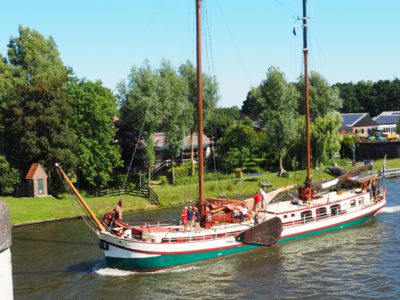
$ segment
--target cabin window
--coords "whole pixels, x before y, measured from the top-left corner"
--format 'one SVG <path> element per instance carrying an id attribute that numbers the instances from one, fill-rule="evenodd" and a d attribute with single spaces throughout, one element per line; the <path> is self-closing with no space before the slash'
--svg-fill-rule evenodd
<path id="1" fill-rule="evenodd" d="M 318 208 L 316 211 L 316 215 L 317 219 L 321 219 L 326 217 L 327 215 L 327 208 L 325 207 L 320 207 L 322 208 Z"/>
<path id="2" fill-rule="evenodd" d="M 365 204 L 364 203 L 364 199 L 365 198 L 361 197 L 359 198 L 358 199 L 359 205 Z"/>
<path id="3" fill-rule="evenodd" d="M 295 214 L 293 213 L 292 212 L 291 217 L 295 217 Z"/>
<path id="4" fill-rule="evenodd" d="M 361 129 L 361 133 L 363 134 L 364 133 L 364 129 Z"/>
<path id="5" fill-rule="evenodd" d="M 332 216 L 340 214 L 340 206 L 339 204 L 335 204 L 335 205 L 330 206 L 331 214 Z"/>
<path id="6" fill-rule="evenodd" d="M 284 215 L 283 218 L 287 218 L 287 215 Z"/>
<path id="7" fill-rule="evenodd" d="M 306 211 L 305 211 L 301 213 L 301 219 L 303 223 L 304 223 L 312 221 L 312 211 L 310 210 Z"/>
<path id="8" fill-rule="evenodd" d="M 354 199 L 353 198 L 350 202 L 351 207 L 355 207 L 356 205 L 356 200 Z"/>

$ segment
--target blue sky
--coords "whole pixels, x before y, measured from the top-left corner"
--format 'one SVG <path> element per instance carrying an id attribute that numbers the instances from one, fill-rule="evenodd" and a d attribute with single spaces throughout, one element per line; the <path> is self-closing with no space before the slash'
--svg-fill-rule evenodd
<path id="1" fill-rule="evenodd" d="M 195 21 L 194 0 L 52 0 L 13 0 L 2 3 L 2 15 L 0 19 L 0 51 L 4 56 L 10 36 L 17 36 L 18 25 L 27 26 L 37 30 L 46 36 L 53 35 L 64 63 L 72 68 L 78 76 L 94 80 L 99 79 L 108 87 L 114 90 L 117 83 L 126 78 L 132 65 L 141 65 L 146 58 L 157 68 L 163 58 L 171 61 L 175 67 L 187 60 L 195 61 Z M 203 39 L 204 45 L 203 70 L 217 77 L 220 87 L 221 99 L 219 105 L 224 107 L 235 105 L 240 107 L 250 87 L 258 85 L 264 78 L 269 65 L 277 66 L 285 73 L 289 81 L 295 81 L 302 70 L 302 43 L 300 22 L 297 27 L 298 36 L 292 35 L 294 17 L 302 15 L 301 0 L 203 0 L 205 12 Z M 308 0 L 310 23 L 309 27 L 310 69 L 320 72 L 330 83 L 365 80 L 393 79 L 400 76 L 400 41 L 399 37 L 400 21 L 400 0 Z"/>

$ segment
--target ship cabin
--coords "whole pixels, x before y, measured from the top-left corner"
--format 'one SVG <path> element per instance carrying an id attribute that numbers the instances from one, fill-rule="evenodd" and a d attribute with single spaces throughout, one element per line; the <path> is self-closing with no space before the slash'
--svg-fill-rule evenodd
<path id="1" fill-rule="evenodd" d="M 344 214 L 357 211 L 382 199 L 381 186 L 380 181 L 376 174 L 370 174 L 366 175 L 359 175 L 349 178 L 342 184 L 341 188 L 334 191 L 328 191 L 314 194 L 311 201 L 301 201 L 297 199 L 288 201 L 276 202 L 269 205 L 267 209 L 267 220 L 276 216 L 282 220 L 283 226 L 292 226 L 321 220 L 335 217 Z"/>

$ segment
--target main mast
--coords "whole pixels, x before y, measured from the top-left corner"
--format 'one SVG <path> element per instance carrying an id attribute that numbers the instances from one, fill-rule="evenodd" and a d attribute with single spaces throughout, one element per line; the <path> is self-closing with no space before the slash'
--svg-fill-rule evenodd
<path id="1" fill-rule="evenodd" d="M 198 155 L 199 189 L 199 197 L 200 203 L 204 203 L 205 198 L 204 193 L 204 174 L 203 165 L 204 167 L 203 158 L 203 125 L 202 118 L 203 120 L 202 111 L 202 79 L 201 56 L 201 0 L 196 0 L 196 22 L 197 46 L 197 86 L 198 108 Z"/>
<path id="2" fill-rule="evenodd" d="M 309 99 L 309 91 L 308 68 L 308 58 L 307 35 L 307 17 L 306 4 L 307 0 L 303 0 L 303 42 L 304 64 L 304 86 L 305 98 L 306 120 L 306 142 L 307 168 L 306 187 L 310 187 L 312 182 L 311 173 L 311 156 L 310 133 L 310 122 Z"/>

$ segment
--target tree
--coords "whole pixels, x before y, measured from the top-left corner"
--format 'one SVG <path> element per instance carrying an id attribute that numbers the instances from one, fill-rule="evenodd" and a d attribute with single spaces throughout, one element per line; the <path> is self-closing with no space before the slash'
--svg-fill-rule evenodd
<path id="1" fill-rule="evenodd" d="M 250 160 L 259 149 L 259 138 L 253 127 L 251 119 L 246 118 L 240 122 L 235 124 L 228 128 L 225 135 L 220 140 L 218 144 L 218 152 L 222 166 L 226 171 L 230 171 L 234 168 L 238 167 L 243 168 L 245 163 Z"/>
<path id="2" fill-rule="evenodd" d="M 297 105 L 297 100 L 298 96 L 295 89 L 292 85 L 288 84 L 283 73 L 278 68 L 270 67 L 267 73 L 267 79 L 262 82 L 260 86 L 260 94 L 262 98 L 263 110 L 260 116 L 261 123 L 263 124 L 267 140 L 270 150 L 274 156 L 279 162 L 279 175 L 282 175 L 285 171 L 283 165 L 283 161 L 291 146 L 295 136 L 296 130 L 296 119 L 297 115 L 296 111 Z"/>
<path id="3" fill-rule="evenodd" d="M 72 119 L 72 126 L 76 133 L 76 140 L 74 150 L 78 158 L 77 173 L 80 180 L 92 187 L 105 187 L 110 179 L 110 175 L 114 167 L 120 166 L 122 162 L 120 157 L 119 148 L 110 142 L 114 141 L 115 131 L 112 121 L 117 112 L 115 97 L 109 89 L 102 86 L 100 81 L 93 82 L 83 79 L 82 80 L 74 79 L 72 83 L 68 87 L 68 95 L 73 101 L 73 106 L 74 113 Z"/>
<path id="4" fill-rule="evenodd" d="M 341 147 L 342 136 L 338 130 L 341 125 L 342 121 L 340 114 L 336 112 L 337 113 L 329 113 L 324 116 L 317 117 L 315 121 L 310 128 L 311 132 L 312 148 L 312 155 L 314 163 L 320 162 L 322 163 L 330 161 L 336 153 L 338 153 Z"/>
<path id="5" fill-rule="evenodd" d="M 357 95 L 355 86 L 354 84 L 350 82 L 351 83 L 338 83 L 332 86 L 335 88 L 339 91 L 339 95 L 340 97 L 343 101 L 343 106 L 341 110 L 342 113 L 352 113 L 363 112 L 362 107 L 360 103 L 360 100 Z"/>
<path id="6" fill-rule="evenodd" d="M 72 150 L 73 143 L 76 139 L 75 134 L 70 125 L 71 116 L 73 112 L 70 100 L 66 96 L 65 90 L 70 78 L 71 70 L 64 66 L 61 59 L 55 43 L 52 37 L 44 38 L 39 32 L 27 28 L 19 27 L 19 37 L 11 38 L 8 47 L 8 67 L 7 72 L 12 88 L 8 90 L 7 95 L 2 94 L 2 123 L 6 129 L 1 132 L 2 143 L 7 145 L 4 152 L 11 165 L 17 167 L 24 175 L 32 162 L 41 162 L 47 170 L 54 174 L 54 162 L 61 161 L 67 170 L 76 165 L 76 157 Z"/>
<path id="7" fill-rule="evenodd" d="M 0 155 L 0 194 L 3 195 L 8 195 L 12 194 L 18 184 L 19 184 L 20 180 L 19 175 L 20 177 L 18 170 L 15 169 L 11 167 L 10 166 L 6 159 L 3 155 Z"/>
<path id="8" fill-rule="evenodd" d="M 191 107 L 185 96 L 185 85 L 168 62 L 163 62 L 160 71 L 160 79 L 159 98 L 162 102 L 161 106 L 163 107 L 163 117 L 161 121 L 161 126 L 166 134 L 166 138 L 168 146 L 168 150 L 171 156 L 171 163 L 172 183 L 175 184 L 175 158 L 182 152 L 183 140 L 188 131 L 190 124 L 190 119 L 192 115 Z"/>
<path id="9" fill-rule="evenodd" d="M 396 126 L 397 128 L 397 133 L 399 133 L 400 135 L 400 117 L 399 119 Z"/>
<path id="10" fill-rule="evenodd" d="M 119 86 L 118 96 L 120 105 L 121 127 L 125 137 L 125 141 L 122 141 L 124 147 L 125 157 L 125 163 L 128 164 L 135 147 L 140 130 L 143 127 L 147 143 L 139 142 L 140 148 L 145 155 L 153 155 L 145 160 L 150 161 L 154 160 L 154 151 L 146 150 L 146 144 L 151 144 L 150 138 L 153 133 L 160 131 L 166 133 L 167 141 L 170 153 L 173 161 L 181 150 L 184 136 L 188 131 L 190 118 L 192 117 L 192 108 L 187 100 L 188 88 L 187 83 L 177 73 L 167 61 L 163 61 L 159 70 L 153 70 L 146 61 L 141 68 L 133 67 L 128 79 L 128 85 L 121 83 Z"/>
<path id="11" fill-rule="evenodd" d="M 240 120 L 240 109 L 234 106 L 229 108 L 215 108 L 211 110 L 208 114 L 206 119 L 204 131 L 206 135 L 211 137 L 216 143 L 222 137 L 224 136 L 227 129 L 236 123 Z"/>
<path id="12" fill-rule="evenodd" d="M 323 76 L 316 72 L 312 71 L 309 77 L 309 85 L 310 107 L 310 116 L 311 120 L 315 120 L 318 116 L 324 116 L 332 112 L 338 111 L 343 107 L 342 100 L 339 95 L 340 95 L 339 89 L 335 87 L 331 87 Z M 299 92 L 302 96 L 299 102 L 299 111 L 304 112 L 301 114 L 305 114 L 304 90 L 304 76 L 300 76 L 297 85 Z"/>
<path id="13" fill-rule="evenodd" d="M 122 157 L 125 163 L 125 166 L 129 166 L 132 155 L 135 151 L 136 145 L 138 145 L 134 163 L 142 169 L 149 169 L 153 160 L 154 163 L 154 151 L 150 151 L 146 147 L 146 145 L 152 144 L 151 138 L 151 134 L 155 133 L 160 127 L 160 117 L 163 112 L 158 96 L 157 90 L 159 83 L 159 75 L 157 70 L 153 70 L 146 60 L 141 67 L 132 67 L 126 83 L 124 82 L 119 83 L 117 90 L 117 97 L 120 107 L 119 111 L 120 117 L 118 136 L 119 143 L 122 148 Z M 138 141 L 143 125 L 142 140 Z M 148 142 L 144 143 L 143 137 Z"/>
<path id="14" fill-rule="evenodd" d="M 197 109 L 198 105 L 197 88 L 197 70 L 191 62 L 187 61 L 187 62 L 179 67 L 179 73 L 186 87 L 186 99 L 190 104 L 192 115 L 192 121 L 190 125 L 190 138 L 191 150 L 192 172 L 193 176 L 195 170 L 194 165 L 193 133 L 197 131 L 198 123 Z M 203 120 L 208 120 L 207 116 L 209 111 L 216 107 L 219 98 L 218 91 L 218 84 L 215 78 L 207 75 L 203 73 L 202 75 L 203 115 Z"/>
<path id="15" fill-rule="evenodd" d="M 255 88 L 251 88 L 246 97 L 246 99 L 243 103 L 241 111 L 241 113 L 249 117 L 254 119 L 259 117 L 260 112 L 262 112 L 265 106 L 265 103 L 262 98 L 260 86 Z"/>
<path id="16" fill-rule="evenodd" d="M 372 117 L 376 111 L 374 107 L 375 107 L 376 97 L 375 98 L 374 83 L 371 81 L 359 81 L 355 86 L 356 93 L 361 105 L 361 111 L 364 112 L 369 112 Z"/>

